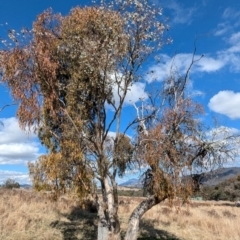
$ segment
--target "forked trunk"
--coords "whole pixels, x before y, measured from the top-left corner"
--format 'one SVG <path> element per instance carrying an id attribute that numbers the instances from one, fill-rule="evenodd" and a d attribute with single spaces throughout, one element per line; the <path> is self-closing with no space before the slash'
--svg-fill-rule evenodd
<path id="1" fill-rule="evenodd" d="M 102 225 L 102 224 L 99 220 L 98 229 L 98 238 L 96 239 L 101 240 L 119 240 L 121 239 L 120 234 L 120 232 L 116 233 L 109 231 L 109 228 L 106 226 Z"/>
<path id="2" fill-rule="evenodd" d="M 115 225 L 114 223 L 111 227 L 111 222 L 109 222 L 108 216 L 104 213 L 103 208 L 101 211 L 99 208 L 98 214 L 99 218 L 98 225 L 98 236 L 97 240 L 120 240 L 120 227 Z"/>
<path id="3" fill-rule="evenodd" d="M 113 191 L 111 187 L 110 188 L 108 180 L 106 177 L 102 183 L 105 190 L 104 197 L 103 195 L 103 200 L 98 203 L 98 215 L 99 219 L 98 226 L 98 240 L 119 240 L 121 239 L 120 234 L 120 224 L 118 216 L 118 203 L 114 194 L 114 193 L 118 191 Z"/>
<path id="4" fill-rule="evenodd" d="M 164 199 L 159 200 L 159 199 L 154 196 L 151 196 L 139 204 L 137 208 L 135 208 L 129 219 L 128 228 L 125 236 L 125 240 L 136 240 L 138 235 L 139 229 L 139 223 L 141 218 L 145 212 L 146 212 L 154 206 L 164 200 Z"/>
<path id="5" fill-rule="evenodd" d="M 109 222 L 108 224 L 105 218 L 100 218 L 99 216 L 98 225 L 98 236 L 97 240 L 121 240 L 120 231 L 120 229 L 116 229 L 111 226 L 109 228 Z"/>

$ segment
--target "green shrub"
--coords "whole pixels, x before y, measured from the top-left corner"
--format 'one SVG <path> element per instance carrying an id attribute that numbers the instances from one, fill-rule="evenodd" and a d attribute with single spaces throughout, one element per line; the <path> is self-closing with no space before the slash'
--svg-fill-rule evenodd
<path id="1" fill-rule="evenodd" d="M 210 196 L 210 200 L 217 200 L 215 201 L 222 200 L 230 200 L 227 193 L 223 191 L 225 190 L 222 189 L 218 189 L 220 190 L 216 190 L 212 191 L 211 195 Z"/>
<path id="2" fill-rule="evenodd" d="M 237 178 L 238 181 L 240 181 L 240 173 Z"/>
<path id="3" fill-rule="evenodd" d="M 236 190 L 240 189 L 240 183 L 235 183 L 234 186 L 235 191 Z"/>
<path id="4" fill-rule="evenodd" d="M 14 180 L 10 178 L 8 179 L 3 183 L 2 187 L 9 189 L 16 188 L 20 188 L 20 184 Z"/>

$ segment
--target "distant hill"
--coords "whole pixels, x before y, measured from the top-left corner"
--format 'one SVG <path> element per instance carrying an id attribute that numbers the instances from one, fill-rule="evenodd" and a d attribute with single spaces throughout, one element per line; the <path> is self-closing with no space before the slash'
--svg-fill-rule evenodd
<path id="1" fill-rule="evenodd" d="M 229 168 L 222 168 L 209 172 L 205 173 L 201 180 L 201 183 L 205 186 L 213 186 L 221 183 L 229 179 L 233 178 L 237 178 L 238 175 L 240 175 L 240 167 L 231 167 Z M 119 184 L 119 186 L 135 188 L 142 188 L 142 183 L 140 179 L 133 178 L 121 184 Z"/>
<path id="2" fill-rule="evenodd" d="M 127 181 L 121 184 L 118 185 L 120 186 L 134 188 L 140 188 L 142 187 L 142 183 L 140 179 L 133 178 L 131 179 L 130 179 Z"/>
<path id="3" fill-rule="evenodd" d="M 201 180 L 202 184 L 208 186 L 212 186 L 217 185 L 225 181 L 233 178 L 237 178 L 240 173 L 240 167 L 232 167 L 228 168 L 222 168 L 206 173 L 202 179 Z"/>
<path id="4" fill-rule="evenodd" d="M 28 184 L 20 184 L 20 186 L 21 188 L 30 189 L 32 188 L 32 185 Z"/>
<path id="5" fill-rule="evenodd" d="M 204 198 L 206 200 L 219 200 L 236 201 L 240 201 L 240 175 L 237 176 L 239 177 L 233 177 L 219 183 L 215 185 L 207 185 L 203 186 L 202 191 L 201 189 L 201 194 Z"/>

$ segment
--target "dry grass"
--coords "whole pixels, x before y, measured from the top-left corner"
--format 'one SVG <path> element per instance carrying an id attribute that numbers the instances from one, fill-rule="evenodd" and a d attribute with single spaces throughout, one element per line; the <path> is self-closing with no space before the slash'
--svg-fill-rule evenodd
<path id="1" fill-rule="evenodd" d="M 8 190 L 0 189 L 0 240 L 30 240 L 34 239 L 39 240 L 43 240 L 92 239 L 96 239 L 96 226 L 97 222 L 95 213 L 87 213 L 79 208 L 76 201 L 63 197 L 57 202 L 53 202 L 45 195 L 39 194 L 32 191 L 20 190 Z M 175 207 L 171 208 L 165 203 L 158 205 L 145 214 L 141 223 L 141 231 L 139 239 L 143 239 L 194 240 L 239 240 L 240 232 L 240 209 L 226 202 L 217 203 L 211 202 L 196 202 L 180 208 Z M 141 200 L 141 198 L 135 198 L 121 197 L 119 211 L 123 229 L 126 229 L 129 215 Z"/>
<path id="2" fill-rule="evenodd" d="M 240 240 L 240 208 L 237 208 L 233 203 L 225 202 L 218 202 L 210 201 L 208 202 L 193 202 L 187 206 L 175 207 L 170 208 L 167 203 L 164 203 L 154 207 L 143 216 L 142 223 L 141 236 L 150 236 L 155 237 L 150 239 L 162 239 L 207 240 Z M 131 202 L 127 207 L 124 206 L 120 206 L 120 212 L 124 222 L 125 228 L 128 223 L 124 220 L 129 216 L 129 212 L 133 210 L 139 200 L 137 198 Z"/>
<path id="3" fill-rule="evenodd" d="M 91 214 L 83 211 L 78 207 L 77 202 L 66 198 L 61 198 L 58 202 L 54 202 L 45 194 L 36 193 L 32 191 L 22 190 L 10 190 L 0 189 L 0 239 L 3 240 L 45 240 L 80 239 L 95 239 L 95 229 L 92 228 L 92 234 L 88 234 L 89 238 L 83 236 L 86 222 L 90 225 L 88 230 L 94 225 L 91 221 L 95 221 Z M 81 215 L 81 218 L 77 217 Z M 72 238 L 73 235 L 76 238 Z"/>

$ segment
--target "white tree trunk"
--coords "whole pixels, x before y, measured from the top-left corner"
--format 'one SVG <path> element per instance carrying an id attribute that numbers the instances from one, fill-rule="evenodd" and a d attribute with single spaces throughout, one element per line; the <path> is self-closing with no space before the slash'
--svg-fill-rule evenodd
<path id="1" fill-rule="evenodd" d="M 121 239 L 120 234 L 120 229 L 119 222 L 111 222 L 109 218 L 104 211 L 104 207 L 100 206 L 98 211 L 98 215 L 99 219 L 98 222 L 98 236 L 97 240 L 119 240 Z"/>
<path id="2" fill-rule="evenodd" d="M 137 240 L 139 229 L 139 223 L 141 218 L 145 212 L 146 212 L 154 206 L 164 200 L 165 199 L 158 200 L 155 196 L 151 196 L 139 204 L 137 208 L 136 207 L 130 217 L 127 231 L 125 236 L 125 240 Z"/>
<path id="3" fill-rule="evenodd" d="M 127 231 L 125 236 L 125 240 L 133 240 L 137 239 L 138 234 L 139 230 L 139 224 L 140 218 L 133 218 L 129 220 L 129 223 Z"/>
<path id="4" fill-rule="evenodd" d="M 108 237 L 109 234 L 108 227 L 102 225 L 101 222 L 99 222 L 98 227 L 98 232 L 97 236 L 98 236 L 97 240 L 106 240 L 110 239 Z"/>
<path id="5" fill-rule="evenodd" d="M 98 236 L 97 240 L 108 240 L 109 230 L 107 221 L 106 216 L 104 212 L 105 210 L 103 206 L 103 203 L 101 202 L 99 203 L 98 204 L 99 208 L 98 209 L 98 219 L 99 217 L 98 224 L 98 232 L 97 236 Z"/>
<path id="6" fill-rule="evenodd" d="M 106 199 L 104 199 L 98 203 L 98 215 L 99 219 L 98 226 L 98 240 L 119 240 L 121 239 L 120 234 L 120 224 L 118 216 L 118 204 L 115 202 L 112 189 L 110 186 L 107 178 L 105 178 L 103 182 L 105 190 L 106 190 Z"/>

